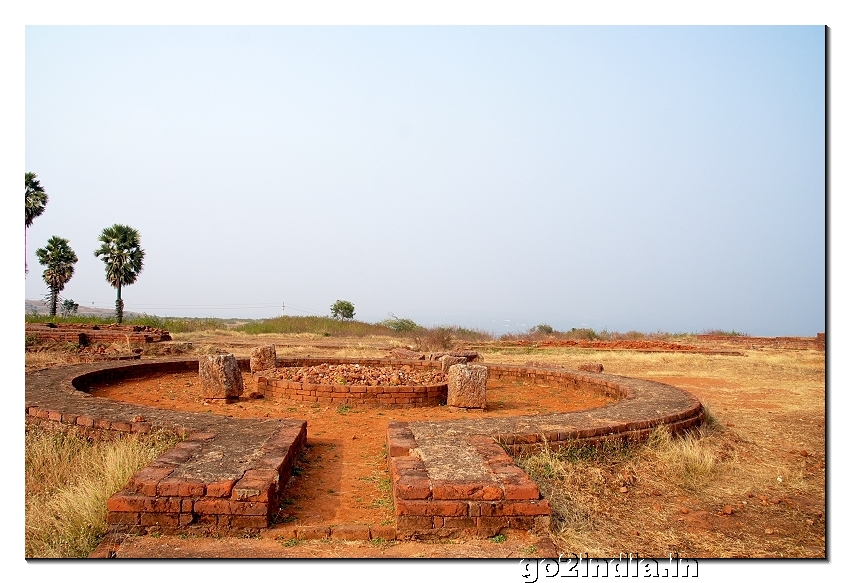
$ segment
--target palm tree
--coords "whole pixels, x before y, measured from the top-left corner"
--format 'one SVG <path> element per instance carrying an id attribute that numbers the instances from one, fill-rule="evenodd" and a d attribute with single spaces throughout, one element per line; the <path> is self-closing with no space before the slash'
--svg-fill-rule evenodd
<path id="1" fill-rule="evenodd" d="M 28 272 L 26 253 L 26 234 L 28 227 L 32 225 L 34 219 L 39 216 L 44 212 L 48 200 L 48 196 L 43 187 L 41 186 L 36 174 L 31 172 L 25 172 L 25 276 Z"/>
<path id="2" fill-rule="evenodd" d="M 121 287 L 134 283 L 142 270 L 145 253 L 140 246 L 140 237 L 138 231 L 126 225 L 116 224 L 104 229 L 99 238 L 102 246 L 94 252 L 95 257 L 100 257 L 106 266 L 106 280 L 117 289 L 116 310 L 116 317 L 119 324 L 123 321 L 123 301 L 121 297 Z"/>
<path id="3" fill-rule="evenodd" d="M 37 249 L 36 254 L 40 263 L 46 267 L 42 276 L 50 291 L 50 316 L 55 318 L 59 294 L 74 274 L 74 265 L 78 260 L 77 256 L 70 246 L 68 240 L 60 237 L 52 236 L 44 248 Z"/>

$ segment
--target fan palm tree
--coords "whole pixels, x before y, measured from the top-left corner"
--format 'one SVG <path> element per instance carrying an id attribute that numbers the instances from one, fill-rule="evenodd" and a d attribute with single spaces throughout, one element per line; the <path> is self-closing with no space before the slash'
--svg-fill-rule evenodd
<path id="1" fill-rule="evenodd" d="M 138 231 L 126 225 L 115 224 L 102 230 L 99 240 L 102 245 L 93 253 L 105 263 L 106 269 L 106 280 L 117 289 L 116 310 L 116 317 L 119 324 L 123 321 L 123 301 L 121 297 L 121 287 L 134 283 L 142 270 L 145 253 L 140 246 L 140 237 Z"/>
<path id="2" fill-rule="evenodd" d="M 68 240 L 54 235 L 48 241 L 45 247 L 35 250 L 40 264 L 46 267 L 42 276 L 50 291 L 50 316 L 55 318 L 59 294 L 74 274 L 74 265 L 79 259 L 70 246 Z"/>
<path id="3" fill-rule="evenodd" d="M 25 276 L 28 270 L 26 255 L 26 235 L 28 227 L 32 225 L 34 219 L 39 216 L 44 212 L 48 200 L 48 196 L 41 185 L 35 173 L 27 172 L 25 174 Z"/>

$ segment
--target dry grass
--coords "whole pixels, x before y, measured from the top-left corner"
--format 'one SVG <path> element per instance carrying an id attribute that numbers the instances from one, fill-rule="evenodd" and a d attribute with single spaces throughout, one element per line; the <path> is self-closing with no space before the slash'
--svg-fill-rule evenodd
<path id="1" fill-rule="evenodd" d="M 141 437 L 135 435 L 113 440 L 92 440 L 73 428 L 63 430 L 40 424 L 28 424 L 26 429 L 25 452 L 26 511 L 25 552 L 26 558 L 60 558 L 85 557 L 92 551 L 106 531 L 106 499 L 125 485 L 132 475 L 178 441 L 173 434 L 159 433 Z"/>
<path id="2" fill-rule="evenodd" d="M 29 371 L 84 362 L 84 359 L 74 352 L 70 351 L 58 351 L 53 350 L 37 352 L 27 351 L 25 354 L 25 370 Z"/>
<path id="3" fill-rule="evenodd" d="M 708 355 L 559 349 L 530 353 L 498 351 L 486 354 L 486 361 L 523 363 L 529 360 L 572 368 L 583 362 L 602 362 L 606 373 L 656 380 L 678 386 L 695 394 L 712 412 L 713 422 L 687 438 L 673 439 L 659 432 L 647 444 L 637 447 L 609 446 L 601 451 L 573 448 L 564 452 L 546 451 L 520 461 L 537 480 L 555 508 L 553 535 L 561 550 L 607 556 L 636 551 L 645 556 L 667 556 L 670 551 L 693 557 L 825 557 L 825 397 L 825 353 L 805 350 L 749 350 L 744 357 Z"/>

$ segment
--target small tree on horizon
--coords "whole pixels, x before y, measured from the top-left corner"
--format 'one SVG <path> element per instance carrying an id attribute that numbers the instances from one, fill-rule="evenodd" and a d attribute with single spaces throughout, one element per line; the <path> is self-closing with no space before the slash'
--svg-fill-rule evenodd
<path id="1" fill-rule="evenodd" d="M 93 254 L 105 263 L 106 269 L 106 279 L 108 283 L 117 289 L 117 298 L 115 304 L 117 322 L 122 324 L 124 303 L 121 297 L 121 290 L 123 286 L 130 285 L 135 282 L 143 267 L 144 251 L 140 246 L 140 237 L 138 231 L 126 225 L 115 224 L 103 230 L 99 238 L 101 245 Z"/>
<path id="2" fill-rule="evenodd" d="M 79 304 L 75 302 L 71 299 L 64 299 L 61 305 L 61 309 L 63 317 L 67 317 L 78 312 Z"/>
<path id="3" fill-rule="evenodd" d="M 68 240 L 60 237 L 52 236 L 44 248 L 37 249 L 36 254 L 40 263 L 46 267 L 43 273 L 43 278 L 49 289 L 50 316 L 55 318 L 59 294 L 74 274 L 74 265 L 78 260 L 77 256 L 70 246 Z"/>
<path id="4" fill-rule="evenodd" d="M 333 318 L 344 320 L 349 320 L 354 318 L 355 312 L 354 304 L 345 300 L 337 300 L 331 307 L 331 314 Z"/>
<path id="5" fill-rule="evenodd" d="M 25 277 L 28 271 L 26 252 L 27 244 L 27 230 L 32 224 L 35 218 L 39 216 L 44 212 L 48 200 L 48 196 L 38 179 L 36 174 L 31 172 L 25 172 Z"/>

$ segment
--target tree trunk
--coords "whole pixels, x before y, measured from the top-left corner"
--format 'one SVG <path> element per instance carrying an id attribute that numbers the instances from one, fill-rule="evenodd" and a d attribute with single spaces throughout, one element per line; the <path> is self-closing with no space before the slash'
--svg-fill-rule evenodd
<path id="1" fill-rule="evenodd" d="M 50 308 L 50 317 L 55 317 L 56 316 L 58 297 L 58 293 L 56 289 L 51 289 Z"/>
<path id="2" fill-rule="evenodd" d="M 115 303 L 117 324 L 121 324 L 123 320 L 123 311 L 124 303 L 121 297 L 121 286 L 119 285 L 117 289 L 117 298 Z"/>

